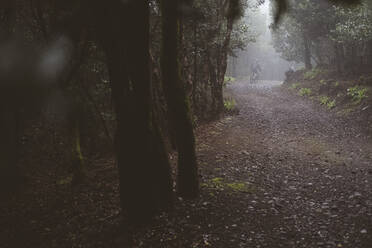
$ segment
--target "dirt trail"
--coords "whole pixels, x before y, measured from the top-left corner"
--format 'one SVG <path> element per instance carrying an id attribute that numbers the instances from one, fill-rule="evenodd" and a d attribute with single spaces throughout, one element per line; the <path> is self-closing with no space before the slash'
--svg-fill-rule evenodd
<path id="1" fill-rule="evenodd" d="M 202 168 L 207 188 L 218 189 L 215 182 L 221 180 L 231 183 L 244 182 L 250 190 L 236 190 L 231 195 L 223 193 L 218 196 L 219 207 L 231 212 L 226 216 L 221 213 L 220 220 L 226 219 L 224 235 L 231 234 L 230 243 L 215 242 L 215 247 L 265 247 L 372 247 L 372 143 L 370 137 L 363 135 L 362 129 L 353 126 L 346 121 L 338 119 L 330 112 L 317 106 L 299 96 L 290 95 L 278 82 L 263 82 L 253 85 L 243 82 L 239 82 L 227 89 L 237 100 L 241 115 L 230 117 L 200 130 L 199 145 L 199 152 L 202 163 Z"/>

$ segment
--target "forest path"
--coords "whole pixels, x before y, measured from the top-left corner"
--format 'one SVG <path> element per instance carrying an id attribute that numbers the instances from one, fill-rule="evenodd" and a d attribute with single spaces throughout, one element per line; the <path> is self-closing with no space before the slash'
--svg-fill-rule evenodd
<path id="1" fill-rule="evenodd" d="M 207 209 L 208 215 L 212 215 L 217 226 L 212 227 L 210 232 L 217 234 L 207 236 L 214 247 L 372 247 L 372 143 L 370 138 L 363 135 L 361 129 L 344 120 L 338 118 L 331 112 L 299 96 L 292 95 L 278 82 L 262 82 L 252 85 L 242 81 L 234 83 L 227 90 L 237 101 L 241 113 L 203 127 L 198 130 L 198 150 L 203 178 L 204 198 L 210 197 L 212 208 Z M 204 205 L 210 204 L 205 200 Z"/>
<path id="2" fill-rule="evenodd" d="M 371 138 L 362 132 L 364 127 L 359 127 L 348 120 L 339 119 L 330 111 L 302 97 L 294 95 L 278 82 L 262 82 L 252 85 L 241 80 L 228 87 L 225 93 L 235 98 L 240 109 L 240 115 L 227 116 L 217 121 L 202 125 L 196 130 L 197 148 L 201 179 L 201 194 L 198 199 L 190 201 L 177 198 L 174 211 L 157 217 L 151 225 L 139 230 L 134 230 L 132 239 L 128 239 L 128 233 L 120 228 L 121 220 L 120 216 L 117 171 L 114 158 L 98 158 L 89 165 L 89 179 L 77 187 L 55 181 L 60 179 L 53 159 L 32 158 L 29 163 L 39 163 L 43 165 L 31 177 L 25 188 L 6 202 L 0 201 L 0 248 L 94 247 L 169 248 L 264 248 L 302 248 L 329 247 L 372 248 L 372 145 Z"/>

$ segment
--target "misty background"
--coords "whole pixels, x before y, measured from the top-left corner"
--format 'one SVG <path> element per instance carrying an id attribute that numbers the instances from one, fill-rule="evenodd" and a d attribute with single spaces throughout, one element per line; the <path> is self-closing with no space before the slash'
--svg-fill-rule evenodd
<path id="1" fill-rule="evenodd" d="M 270 8 L 272 7 L 268 1 L 256 8 L 251 8 L 246 10 L 244 17 L 242 21 L 248 29 L 248 38 L 244 48 L 242 49 L 235 49 L 228 59 L 228 66 L 226 76 L 241 78 L 245 78 L 249 77 L 251 72 L 250 69 L 251 65 L 257 60 L 262 70 L 259 80 L 279 80 L 281 81 L 285 79 L 285 72 L 291 68 L 297 68 L 302 65 L 296 63 L 287 61 L 281 58 L 279 53 L 276 52 L 272 44 L 272 31 L 271 27 L 273 20 Z"/>

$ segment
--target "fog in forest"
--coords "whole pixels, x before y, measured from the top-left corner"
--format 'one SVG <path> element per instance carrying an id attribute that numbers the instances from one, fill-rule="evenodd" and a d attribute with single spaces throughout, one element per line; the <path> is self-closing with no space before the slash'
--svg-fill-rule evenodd
<path id="1" fill-rule="evenodd" d="M 269 0 L 264 4 L 252 9 L 247 9 L 243 21 L 249 28 L 249 37 L 243 49 L 235 49 L 228 59 L 228 63 L 227 76 L 242 78 L 250 77 L 252 64 L 259 63 L 262 69 L 259 80 L 285 80 L 285 73 L 288 69 L 297 65 L 297 63 L 291 63 L 281 58 L 280 54 L 276 52 L 273 46 L 272 33 L 272 29 L 273 19 Z"/>
<path id="2" fill-rule="evenodd" d="M 44 0 L 0 0 L 0 248 L 66 248 L 70 247 L 135 248 L 239 248 L 255 247 L 268 248 L 290 247 L 303 248 L 372 248 L 372 0 Z"/>

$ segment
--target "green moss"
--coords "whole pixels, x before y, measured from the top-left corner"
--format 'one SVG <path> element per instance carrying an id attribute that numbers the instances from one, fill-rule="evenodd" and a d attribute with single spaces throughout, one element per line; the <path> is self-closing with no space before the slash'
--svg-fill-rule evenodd
<path id="1" fill-rule="evenodd" d="M 221 190 L 228 189 L 226 190 L 231 190 L 235 192 L 245 192 L 247 193 L 255 191 L 253 187 L 248 187 L 248 185 L 244 182 L 238 182 L 228 183 L 224 182 L 223 178 L 217 177 L 212 179 L 211 179 L 209 183 L 203 184 L 202 185 L 204 186 L 213 188 Z"/>
<path id="2" fill-rule="evenodd" d="M 243 192 L 248 192 L 250 191 L 245 183 L 237 182 L 236 183 L 232 183 L 226 184 L 226 186 L 234 191 Z"/>
<path id="3" fill-rule="evenodd" d="M 224 178 L 222 178 L 218 177 L 214 178 L 210 181 L 215 184 L 219 184 L 222 183 L 223 179 Z"/>

